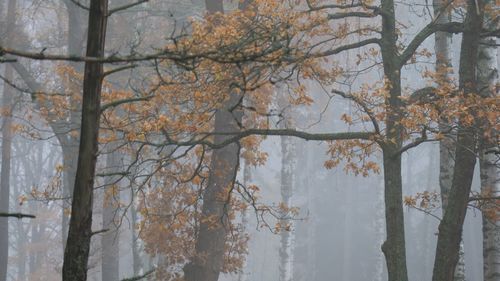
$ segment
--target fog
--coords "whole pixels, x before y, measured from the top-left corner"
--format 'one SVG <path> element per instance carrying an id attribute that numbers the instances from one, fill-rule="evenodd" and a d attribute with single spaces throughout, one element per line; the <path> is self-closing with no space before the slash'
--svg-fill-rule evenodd
<path id="1" fill-rule="evenodd" d="M 176 83 L 161 79 L 182 79 L 187 92 L 200 91 L 204 99 L 202 109 L 208 120 L 217 124 L 215 109 L 206 100 L 211 87 L 196 89 L 183 74 L 203 65 L 176 59 L 155 58 L 104 65 L 104 72 L 120 69 L 104 78 L 102 107 L 101 122 L 93 196 L 92 231 L 86 278 L 92 281 L 144 280 L 182 280 L 187 266 L 198 258 L 202 205 L 207 195 L 201 195 L 213 176 L 228 170 L 212 171 L 210 161 L 217 150 L 204 142 L 214 142 L 211 134 L 198 138 L 207 126 L 187 113 L 195 99 L 183 92 Z M 380 281 L 389 279 L 382 246 L 387 237 L 384 192 L 383 153 L 377 145 L 359 159 L 354 151 L 351 159 L 330 152 L 335 141 L 306 139 L 287 135 L 261 135 L 245 143 L 246 138 L 238 138 L 236 174 L 220 222 L 231 229 L 222 236 L 223 263 L 218 281 Z M 85 64 L 92 60 L 85 57 L 89 0 L 2 0 L 0 4 L 0 46 L 41 56 L 59 54 L 71 59 L 46 59 L 0 52 L 0 92 L 2 96 L 2 129 L 2 139 L 2 175 L 7 191 L 2 186 L 2 213 L 37 216 L 0 218 L 8 251 L 5 281 L 62 280 L 64 253 L 69 229 L 80 140 L 81 103 Z M 334 94 L 334 86 L 349 93 L 382 86 L 384 79 L 382 56 L 376 47 L 368 45 L 336 53 L 331 61 L 319 63 L 341 71 L 327 87 L 316 79 L 282 77 L 295 71 L 293 66 L 282 67 L 280 79 L 255 91 L 258 98 L 244 98 L 238 124 L 283 131 L 292 130 L 314 134 L 344 132 L 371 131 L 370 121 L 348 120 L 362 110 L 353 101 Z M 440 193 L 440 147 L 438 138 L 422 143 L 401 153 L 401 175 L 404 201 L 423 194 L 431 195 L 430 206 L 420 202 L 403 205 L 408 279 L 415 281 L 432 280 L 439 224 L 443 215 Z M 182 40 L 194 31 L 207 14 L 204 0 L 145 0 L 108 15 L 105 58 L 126 58 L 159 52 L 168 44 L 183 46 Z M 468 206 L 462 237 L 466 281 L 492 280 L 483 277 L 483 217 L 480 207 Z M 415 0 L 395 3 L 399 43 L 406 46 L 432 18 L 432 3 Z M 430 52 L 403 66 L 401 74 L 402 95 L 407 97 L 417 89 L 434 85 L 424 73 L 435 69 L 436 59 L 433 34 L 418 49 Z M 454 34 L 449 37 L 453 84 L 458 85 L 462 34 Z M 344 39 L 326 39 L 323 51 L 339 44 L 356 43 L 382 31 L 376 30 Z M 144 120 L 156 120 L 164 115 L 168 123 L 186 119 L 186 130 L 174 127 L 155 131 L 153 121 L 148 128 Z M 375 20 L 369 17 L 349 17 L 329 25 L 361 28 Z M 293 86 L 301 85 L 313 102 L 293 103 Z M 481 192 L 479 160 L 474 173 L 472 195 Z M 243 62 L 257 69 L 256 86 L 268 66 L 261 62 Z M 238 0 L 224 0 L 224 9 L 227 14 L 239 8 Z M 459 7 L 451 13 L 452 20 L 463 22 L 465 9 Z M 138 1 L 109 0 L 110 9 Z M 166 91 L 165 97 L 150 101 L 147 96 L 156 91 Z M 372 161 L 372 169 L 356 171 L 350 164 L 362 165 Z M 276 66 L 269 62 L 270 73 L 288 62 L 284 59 Z M 334 35 L 319 32 L 315 43 Z M 131 103 L 110 104 L 119 98 L 131 99 Z M 346 5 L 351 1 L 311 1 Z M 299 7 L 307 7 L 306 1 L 297 1 Z M 262 107 L 267 111 L 252 118 Z M 202 75 L 196 79 L 216 80 Z M 328 165 L 332 158 L 339 163 Z M 180 144 L 197 141 L 194 145 Z"/>

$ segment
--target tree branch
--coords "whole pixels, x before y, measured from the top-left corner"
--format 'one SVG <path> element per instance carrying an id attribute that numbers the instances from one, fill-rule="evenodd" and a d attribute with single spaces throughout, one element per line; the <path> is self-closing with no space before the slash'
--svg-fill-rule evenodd
<path id="1" fill-rule="evenodd" d="M 35 215 L 19 213 L 2 213 L 4 212 L 0 213 L 0 217 L 14 217 L 18 219 L 27 218 L 31 218 L 33 219 L 37 217 Z"/>
<path id="2" fill-rule="evenodd" d="M 349 99 L 353 101 L 360 106 L 370 119 L 374 127 L 375 131 L 375 133 L 380 134 L 380 127 L 376 118 L 374 114 L 366 104 L 358 98 L 350 94 L 347 94 L 341 91 L 334 89 L 333 88 L 332 93 L 337 94 L 344 98 Z"/>
<path id="3" fill-rule="evenodd" d="M 339 4 L 327 4 L 319 6 L 314 6 L 311 2 L 311 0 L 306 0 L 307 6 L 308 4 L 309 11 L 316 11 L 326 9 L 345 9 L 356 8 L 361 7 L 367 9 L 375 10 L 380 9 L 376 6 L 371 6 L 366 4 L 361 1 L 357 3 L 354 3 L 354 1 L 350 4 L 343 4 L 345 5 Z"/>
<path id="4" fill-rule="evenodd" d="M 195 140 L 183 142 L 175 142 L 169 141 L 167 145 L 189 146 L 196 145 L 205 145 L 213 149 L 217 149 L 221 148 L 246 137 L 254 135 L 267 136 L 288 136 L 300 138 L 305 140 L 324 141 L 347 140 L 358 139 L 369 140 L 373 140 L 377 134 L 372 132 L 350 132 L 328 133 L 309 133 L 292 129 L 250 129 L 236 132 L 220 132 L 208 133 L 198 140 Z M 218 143 L 214 143 L 206 140 L 206 138 L 216 135 L 224 135 L 229 137 Z"/>
<path id="5" fill-rule="evenodd" d="M 479 196 L 477 197 L 470 197 L 468 201 L 470 202 L 475 201 L 479 201 L 496 200 L 500 200 L 500 196 L 495 196 L 483 197 Z"/>
<path id="6" fill-rule="evenodd" d="M 375 17 L 379 14 L 374 13 L 358 12 L 346 12 L 342 13 L 339 13 L 329 14 L 327 18 L 328 18 L 328 20 L 342 19 L 350 17 L 366 18 L 370 18 Z"/>
<path id="7" fill-rule="evenodd" d="M 152 274 L 152 273 L 157 269 L 153 268 L 143 274 L 138 276 L 123 279 L 120 281 L 136 281 L 141 280 Z"/>
<path id="8" fill-rule="evenodd" d="M 453 33 L 459 33 L 463 31 L 463 23 L 457 22 L 452 22 L 443 24 L 439 24 L 431 22 L 418 33 L 409 44 L 403 52 L 399 57 L 399 68 L 406 64 L 406 63 L 415 53 L 415 52 L 426 39 L 433 34 L 438 31 Z"/>
<path id="9" fill-rule="evenodd" d="M 118 106 L 122 104 L 133 102 L 144 101 L 151 99 L 154 96 L 150 95 L 148 96 L 140 97 L 136 97 L 132 98 L 124 99 L 114 101 L 104 104 L 100 107 L 100 111 L 102 112 L 112 107 L 114 107 Z"/>
<path id="10" fill-rule="evenodd" d="M 372 38 L 364 40 L 355 43 L 345 45 L 323 52 L 311 55 L 314 57 L 324 57 L 337 54 L 341 52 L 345 51 L 362 47 L 371 44 L 379 44 L 380 40 L 377 38 Z"/>
<path id="11" fill-rule="evenodd" d="M 45 54 L 43 51 L 39 52 L 22 51 L 6 47 L 0 46 L 0 53 L 9 54 L 13 56 L 21 57 L 38 60 L 66 61 L 79 62 L 109 63 L 119 63 L 130 62 L 147 61 L 157 59 L 186 60 L 202 57 L 199 55 L 177 55 L 174 53 L 166 51 L 143 55 L 132 55 L 119 56 L 113 55 L 106 57 L 94 57 L 71 55 Z"/>
<path id="12" fill-rule="evenodd" d="M 114 13 L 131 8 L 132 7 L 142 4 L 149 1 L 150 0 L 139 0 L 139 1 L 125 5 L 111 9 L 108 11 L 107 15 L 108 17 L 112 15 Z"/>

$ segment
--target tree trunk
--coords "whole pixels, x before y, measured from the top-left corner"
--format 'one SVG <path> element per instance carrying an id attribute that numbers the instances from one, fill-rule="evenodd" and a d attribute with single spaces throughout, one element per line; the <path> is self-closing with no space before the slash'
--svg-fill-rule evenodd
<path id="1" fill-rule="evenodd" d="M 224 261 L 225 244 L 229 221 L 227 216 L 229 206 L 230 190 L 234 183 L 239 164 L 239 155 L 240 147 L 239 143 L 233 143 L 223 148 L 214 150 L 212 156 L 209 178 L 207 186 L 203 193 L 202 219 L 200 224 L 200 228 L 196 243 L 196 255 L 188 265 L 184 269 L 186 281 L 217 281 Z M 220 132 L 238 130 L 235 117 L 227 108 L 217 111 L 215 119 L 215 131 Z M 216 143 L 224 141 L 224 137 L 218 136 L 214 138 Z"/>
<path id="2" fill-rule="evenodd" d="M 137 224 L 137 212 L 135 208 L 134 204 L 131 205 L 131 209 L 132 227 L 131 234 L 132 242 L 131 240 L 132 250 L 132 256 L 133 268 L 134 276 L 135 276 L 139 275 L 140 271 L 143 266 L 139 253 L 140 249 L 139 250 L 138 240 L 139 238 L 135 228 Z M 134 196 L 133 191 L 131 195 L 132 200 L 134 200 L 133 197 Z"/>
<path id="3" fill-rule="evenodd" d="M 67 242 L 64 256 L 63 271 L 63 281 L 85 281 L 87 276 L 87 268 L 91 236 L 94 176 L 97 157 L 100 114 L 100 104 L 103 73 L 102 63 L 96 62 L 85 62 L 83 89 L 82 116 L 77 170 L 73 194 L 71 216 Z M 86 55 L 90 57 L 102 57 L 104 53 L 108 0 L 91 0 L 89 11 L 87 47 Z"/>
<path id="4" fill-rule="evenodd" d="M 473 127 L 469 127 L 459 124 L 452 183 L 449 193 L 447 206 L 439 226 L 439 231 L 433 273 L 433 281 L 453 281 L 455 269 L 458 261 L 463 224 L 465 218 L 472 181 L 476 162 L 477 142 L 477 133 Z M 464 24 L 464 30 L 461 48 L 460 60 L 459 81 L 460 90 L 467 94 L 472 94 L 477 92 L 477 84 L 475 71 L 477 64 L 477 56 L 482 23 L 482 15 L 478 15 L 476 11 L 483 11 L 481 0 L 469 0 L 467 4 L 467 15 Z M 480 3 L 480 7 L 476 7 L 476 2 Z"/>
<path id="5" fill-rule="evenodd" d="M 383 150 L 384 173 L 384 185 L 385 191 L 384 195 L 385 203 L 386 231 L 386 240 L 382 246 L 382 250 L 386 258 L 387 269 L 389 278 L 389 281 L 408 280 L 407 276 L 406 259 L 404 219 L 402 200 L 401 160 L 401 156 L 394 156 L 399 150 L 397 145 L 391 145 Z"/>
<path id="6" fill-rule="evenodd" d="M 198 235 L 195 248 L 196 253 L 190 262 L 184 267 L 185 281 L 217 281 L 224 262 L 225 244 L 229 222 L 228 216 L 229 208 L 230 192 L 234 184 L 239 165 L 240 143 L 232 143 L 220 149 L 215 149 L 212 153 L 208 183 L 203 193 L 203 197 L 202 216 Z M 215 114 L 215 132 L 234 132 L 239 130 L 238 124 L 241 123 L 242 113 L 239 109 L 233 109 L 240 100 L 240 95 L 232 94 L 229 100 Z M 208 13 L 223 12 L 223 0 L 205 0 Z M 228 136 L 216 135 L 214 139 L 215 143 L 223 142 Z"/>
<path id="7" fill-rule="evenodd" d="M 455 150 L 455 141 L 453 136 L 447 136 L 439 142 L 440 168 L 439 181 L 443 213 L 447 206 L 448 199 L 448 195 L 452 182 L 454 162 L 453 153 Z M 436 72 L 438 73 L 438 78 L 444 82 L 448 80 L 448 68 L 452 66 L 450 51 L 450 46 L 451 34 L 446 32 L 435 32 L 435 39 Z M 434 16 L 439 16 L 436 22 L 440 24 L 445 24 L 450 22 L 450 13 L 448 8 L 446 12 L 441 12 L 441 9 L 445 7 L 447 1 L 441 0 L 433 0 Z M 454 276 L 454 281 L 465 281 L 465 266 L 463 241 L 461 241 L 459 258 Z M 441 120 L 439 125 L 440 131 L 445 132 L 451 129 L 445 120 Z"/>
<path id="8" fill-rule="evenodd" d="M 12 111 L 12 100 L 13 90 L 4 83 L 4 92 L 2 100 L 3 115 L 2 130 L 2 156 L 0 180 L 0 212 L 7 213 L 9 212 L 10 182 L 11 155 L 12 133 L 11 127 L 12 123 L 11 115 Z M 5 217 L 0 218 L 0 280 L 4 281 L 7 280 L 8 261 L 9 253 L 9 218 Z M 6 79 L 12 80 L 13 74 L 12 68 L 10 66 L 6 66 L 5 75 Z"/>
<path id="9" fill-rule="evenodd" d="M 296 141 L 293 137 L 281 136 L 281 150 L 282 154 L 281 169 L 281 200 L 286 207 L 291 207 L 291 200 L 293 192 L 293 188 L 295 183 L 296 163 Z M 293 238 L 293 233 L 290 227 L 290 230 L 282 229 L 280 235 L 280 243 L 279 256 L 280 260 L 279 269 L 279 281 L 293 281 L 293 270 L 292 266 L 293 254 L 292 242 Z M 289 214 L 284 214 L 285 218 L 280 220 L 281 227 L 291 226 L 292 220 L 288 218 Z M 290 116 L 286 116 L 283 122 L 285 128 L 290 128 L 291 126 Z"/>
<path id="10" fill-rule="evenodd" d="M 386 225 L 386 233 L 387 237 L 382 246 L 382 250 L 386 258 L 389 281 L 408 281 L 406 257 L 404 219 L 402 196 L 401 159 L 400 151 L 402 146 L 402 129 L 399 121 L 402 119 L 402 104 L 400 99 L 401 93 L 401 80 L 397 44 L 396 24 L 395 17 L 395 6 L 393 0 L 383 0 L 381 7 L 385 14 L 382 20 L 382 35 L 380 43 L 382 55 L 385 77 L 389 80 L 390 84 L 389 97 L 386 101 L 387 106 L 386 129 L 386 143 L 382 146 L 384 170 L 384 189 Z"/>
<path id="11" fill-rule="evenodd" d="M 0 212 L 9 213 L 10 197 L 10 179 L 12 136 L 12 99 L 14 91 L 11 87 L 4 83 L 2 102 L 2 106 L 3 112 L 2 117 L 2 158 L 0 176 Z M 4 281 L 7 280 L 9 249 L 9 218 L 3 216 L 0 220 L 0 281 Z M 16 2 L 15 0 L 9 0 L 7 10 L 7 27 L 13 30 L 15 24 Z M 5 78 L 12 82 L 13 77 L 13 73 L 12 69 L 9 65 L 5 65 Z M 12 39 L 11 34 L 7 34 L 7 37 Z"/>
<path id="12" fill-rule="evenodd" d="M 102 228 L 109 230 L 103 234 L 101 240 L 102 248 L 102 280 L 117 281 L 119 280 L 119 267 L 120 263 L 119 246 L 119 230 L 116 225 L 115 216 L 118 207 L 116 203 L 120 201 L 120 191 L 118 188 L 118 191 L 112 190 L 110 196 L 104 195 L 103 201 Z M 109 170 L 116 172 L 121 167 L 120 154 L 119 152 L 115 150 L 117 148 L 112 148 L 113 151 L 108 154 L 106 165 Z M 119 178 L 115 177 L 107 177 L 106 189 L 117 188 L 112 185 L 116 185 Z"/>
<path id="13" fill-rule="evenodd" d="M 27 255 L 26 256 L 28 240 L 27 231 L 25 227 L 25 223 L 21 220 L 17 220 L 16 230 L 17 234 L 16 248 L 17 256 L 17 281 L 26 280 L 26 267 Z M 24 193 L 23 187 L 31 182 L 26 178 L 22 183 L 17 181 L 16 180 L 15 186 L 17 187 L 14 194 L 15 198 L 19 198 L 19 196 Z M 16 167 L 13 172 L 15 175 L 21 173 L 20 170 L 25 169 L 28 167 L 24 166 L 18 162 L 14 164 L 14 160 L 12 166 Z M 33 211 L 29 213 L 34 214 Z"/>
<path id="14" fill-rule="evenodd" d="M 478 78 L 479 88 L 482 90 L 481 95 L 485 97 L 492 97 L 499 94 L 495 91 L 498 81 L 498 63 L 497 59 L 498 47 L 496 47 L 498 40 L 494 37 L 481 38 L 481 44 L 479 48 L 478 63 Z M 484 281 L 494 281 L 500 279 L 500 221 L 491 218 L 483 211 L 483 259 Z M 480 156 L 481 189 L 482 193 L 492 197 L 496 197 L 500 196 L 500 169 L 498 165 L 499 157 L 499 144 L 495 142 L 498 137 L 498 132 L 493 132 L 491 139 L 485 139 L 482 143 L 482 150 Z M 492 30 L 496 27 L 494 24 L 494 19 L 489 18 L 487 13 L 485 16 L 485 22 L 490 22 L 485 27 Z M 493 4 L 492 0 L 484 0 L 485 4 L 489 3 Z M 500 217 L 500 213 L 497 209 L 496 214 L 496 218 Z"/>
<path id="15" fill-rule="evenodd" d="M 186 281 L 217 281 L 224 261 L 225 244 L 229 221 L 227 216 L 229 206 L 230 191 L 234 183 L 239 164 L 239 157 L 240 147 L 239 143 L 232 143 L 223 148 L 214 150 L 212 154 L 208 184 L 203 193 L 202 219 L 200 224 L 200 228 L 196 243 L 196 255 L 192 260 L 184 269 Z M 240 100 L 238 96 L 234 95 L 223 109 L 218 110 L 215 115 L 215 132 L 233 132 L 239 129 L 238 124 L 241 120 L 241 113 L 228 111 Z M 215 143 L 223 142 L 228 136 L 217 135 L 215 138 Z"/>

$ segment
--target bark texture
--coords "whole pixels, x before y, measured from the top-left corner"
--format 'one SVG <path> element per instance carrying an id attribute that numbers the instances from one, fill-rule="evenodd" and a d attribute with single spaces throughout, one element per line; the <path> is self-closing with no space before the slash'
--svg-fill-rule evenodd
<path id="1" fill-rule="evenodd" d="M 82 117 L 77 170 L 73 195 L 71 216 L 67 242 L 64 256 L 63 271 L 63 281 L 85 281 L 87 277 L 87 266 L 92 232 L 91 228 L 92 222 L 93 191 L 95 168 L 97 157 L 101 91 L 103 75 L 103 68 L 101 63 L 93 62 L 87 62 L 85 66 L 83 88 Z M 108 4 L 108 0 L 91 0 L 89 10 L 87 46 L 86 55 L 90 57 L 102 57 L 104 53 Z"/>
<path id="2" fill-rule="evenodd" d="M 476 162 L 477 142 L 477 132 L 473 126 L 467 126 L 459 124 L 455 154 L 455 163 L 453 173 L 452 185 L 449 193 L 447 206 L 439 226 L 439 231 L 433 273 L 433 281 L 453 281 L 455 270 L 458 260 L 463 226 Z M 482 24 L 482 1 L 474 0 L 469 0 L 467 3 L 467 15 L 464 24 L 464 28 L 460 58 L 459 83 L 460 89 L 466 94 L 472 94 L 477 93 L 476 71 L 479 41 L 479 36 Z M 479 2 L 479 6 L 475 5 Z"/>
<path id="3" fill-rule="evenodd" d="M 293 188 L 295 183 L 296 163 L 296 140 L 292 137 L 281 136 L 281 143 L 282 160 L 281 165 L 281 200 L 286 207 L 291 207 L 291 201 L 293 193 Z M 279 257 L 280 261 L 279 268 L 279 281 L 293 281 L 293 270 L 292 266 L 293 254 L 293 243 L 292 220 L 290 219 L 288 214 L 283 214 L 284 218 L 280 220 L 281 227 L 290 227 L 290 230 L 282 229 L 280 236 L 280 242 Z M 286 129 L 291 127 L 291 117 L 287 116 L 283 122 Z"/>
<path id="4" fill-rule="evenodd" d="M 439 181 L 443 213 L 447 206 L 449 190 L 451 189 L 454 163 L 455 137 L 451 135 L 446 135 L 448 136 L 440 140 L 439 147 L 440 162 L 439 177 Z M 449 80 L 448 73 L 448 68 L 452 67 L 450 50 L 451 34 L 447 32 L 439 32 L 435 32 L 435 42 L 436 72 L 439 74 L 438 79 L 445 81 Z M 447 1 L 441 0 L 433 0 L 434 16 L 438 17 L 436 21 L 439 24 L 445 24 L 450 22 L 450 13 Z M 460 243 L 460 253 L 454 276 L 454 281 L 465 281 L 465 266 L 463 240 Z M 450 126 L 445 120 L 441 120 L 439 126 L 441 132 L 447 132 L 451 130 Z"/>
<path id="5" fill-rule="evenodd" d="M 500 213 L 497 209 L 494 213 L 488 212 L 483 212 L 483 272 L 485 281 L 489 281 L 500 280 L 500 221 L 491 217 L 500 217 Z M 490 138 L 482 140 L 482 150 L 480 156 L 480 165 L 481 187 L 482 193 L 488 196 L 495 197 L 500 197 L 500 149 L 498 141 L 498 132 L 493 132 Z M 498 40 L 494 37 L 481 38 L 481 44 L 479 48 L 478 63 L 478 81 L 482 96 L 487 97 L 498 96 L 497 87 L 498 81 Z M 491 30 L 496 28 L 494 19 L 486 12 L 484 28 Z M 484 4 L 494 4 L 493 0 L 486 0 Z"/>
<path id="6" fill-rule="evenodd" d="M 382 146 L 384 170 L 384 190 L 386 226 L 386 233 L 387 237 L 382 246 L 382 250 L 385 256 L 386 260 L 389 281 L 408 281 L 408 276 L 406 259 L 404 218 L 402 196 L 401 157 L 399 152 L 402 146 L 402 128 L 399 122 L 402 118 L 401 87 L 401 81 L 399 61 L 397 46 L 397 39 L 394 1 L 390 0 L 383 0 L 381 7 L 384 12 L 382 23 L 382 34 L 380 45 L 382 54 L 385 78 L 390 82 L 389 89 L 389 98 L 385 100 L 387 105 L 386 132 L 386 137 L 388 141 Z"/>
<path id="7" fill-rule="evenodd" d="M 185 281 L 217 281 L 223 266 L 224 261 L 225 245 L 229 222 L 227 215 L 232 188 L 234 184 L 239 165 L 240 143 L 232 143 L 222 148 L 215 149 L 212 153 L 208 183 L 203 193 L 202 220 L 201 220 L 199 233 L 196 242 L 196 253 L 190 262 L 184 267 Z M 242 111 L 235 107 L 242 97 L 233 93 L 227 102 L 215 114 L 215 132 L 233 132 L 239 130 L 242 118 Z M 208 13 L 224 12 L 222 0 L 206 0 L 205 2 Z M 216 135 L 214 139 L 215 143 L 221 143 L 227 140 L 228 136 Z"/>
<path id="8" fill-rule="evenodd" d="M 78 130 L 80 126 L 81 118 L 81 109 L 80 98 L 75 95 L 71 95 L 70 100 L 71 108 L 68 120 L 61 125 L 61 120 L 49 118 L 56 121 L 49 121 L 54 132 L 62 148 L 63 162 L 64 169 L 63 172 L 63 197 L 68 198 L 72 197 L 76 174 L 79 145 L 79 134 Z M 76 5 L 72 0 L 64 0 L 68 16 L 68 36 L 67 40 L 68 44 L 68 55 L 83 55 L 83 48 L 85 35 L 82 12 L 82 9 Z M 63 249 L 65 249 L 70 217 L 69 212 L 63 211 L 71 209 L 71 200 L 67 199 L 63 201 L 62 230 L 62 237 Z M 69 63 L 76 71 L 81 72 L 83 71 L 80 63 Z M 68 129 L 72 132 L 69 135 Z"/>
<path id="9" fill-rule="evenodd" d="M 192 260 L 184 269 L 186 281 L 217 281 L 224 262 L 225 243 L 229 224 L 227 214 L 229 206 L 230 193 L 238 170 L 240 146 L 239 143 L 233 143 L 222 148 L 214 150 L 212 154 L 209 177 L 207 186 L 203 193 L 202 219 L 199 232 L 196 243 L 196 255 Z M 215 116 L 215 131 L 220 132 L 233 132 L 238 129 L 237 120 L 241 120 L 241 114 L 237 113 L 240 116 L 236 116 L 227 109 L 232 108 L 239 98 L 235 96 L 225 108 L 218 111 Z M 226 138 L 220 135 L 214 138 L 216 142 L 222 141 Z"/>

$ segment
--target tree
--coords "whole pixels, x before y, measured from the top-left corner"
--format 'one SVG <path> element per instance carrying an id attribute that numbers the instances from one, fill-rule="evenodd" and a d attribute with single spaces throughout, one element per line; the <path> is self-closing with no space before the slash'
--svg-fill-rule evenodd
<path id="1" fill-rule="evenodd" d="M 483 225 L 483 252 L 484 280 L 492 281 L 500 276 L 500 246 L 498 242 L 500 238 L 500 224 L 498 209 L 494 199 L 492 202 L 487 203 L 482 213 Z M 480 42 L 477 66 L 478 86 L 481 96 L 488 97 L 493 97 L 498 96 L 498 67 L 497 54 L 498 50 L 495 46 L 498 40 L 493 36 L 481 38 Z M 499 131 L 493 131 L 492 136 L 485 138 L 481 141 L 481 149 L 479 157 L 480 163 L 481 190 L 482 196 L 496 198 L 500 197 L 500 168 L 498 164 L 499 152 L 498 143 L 494 143 Z M 493 1 L 484 1 L 485 6 L 484 27 L 488 30 L 495 30 L 495 19 L 496 15 Z"/>
<path id="2" fill-rule="evenodd" d="M 85 62 L 83 87 L 82 129 L 69 235 L 65 255 L 64 280 L 85 280 L 91 231 L 93 188 L 98 143 L 99 129 L 119 131 L 108 138 L 122 137 L 132 157 L 123 175 L 132 175 L 134 170 L 143 173 L 131 176 L 137 193 L 141 193 L 141 217 L 152 216 L 140 223 L 143 239 L 170 237 L 165 243 L 178 243 L 176 247 L 147 245 L 148 250 L 158 254 L 162 263 L 179 267 L 185 264 L 185 277 L 189 280 L 217 280 L 221 271 L 231 271 L 239 265 L 236 261 L 228 270 L 224 259 L 237 260 L 229 253 L 233 241 L 228 238 L 232 220 L 242 204 L 234 195 L 234 185 L 240 157 L 240 143 L 255 143 L 256 136 L 279 136 L 328 141 L 331 160 L 324 163 L 329 169 L 347 159 L 346 170 L 365 175 L 380 168 L 367 157 L 380 150 L 383 156 L 386 226 L 387 238 L 382 248 L 385 255 L 390 281 L 407 281 L 401 170 L 401 154 L 424 142 L 441 140 L 443 132 L 436 125 L 442 117 L 461 121 L 457 142 L 464 145 L 476 144 L 467 133 L 476 117 L 460 106 L 470 107 L 471 75 L 464 69 L 467 62 L 461 62 L 460 90 L 465 90 L 465 95 L 448 86 L 437 89 L 424 88 L 410 95 L 402 84 L 404 67 L 426 53 L 418 47 L 436 31 L 461 32 L 468 23 L 439 23 L 434 19 L 402 48 L 397 25 L 395 1 L 383 0 L 380 6 L 372 6 L 367 2 L 324 4 L 310 0 L 303 6 L 281 1 L 258 1 L 248 10 L 231 13 L 213 13 L 189 26 L 190 33 L 171 39 L 159 52 L 104 55 L 106 20 L 114 11 L 107 9 L 106 1 L 92 0 L 90 9 L 87 56 L 61 55 L 46 52 L 27 52 L 1 46 L 0 51 L 8 60 L 12 56 L 43 60 L 57 60 Z M 343 121 L 360 131 L 312 133 L 286 128 L 275 128 L 266 121 L 275 113 L 267 104 L 247 106 L 242 101 L 252 95 L 265 104 L 265 97 L 275 85 L 281 83 L 292 89 L 289 93 L 291 104 L 308 104 L 312 102 L 300 80 L 317 80 L 331 94 L 344 98 L 355 106 L 355 114 L 342 114 Z M 381 65 L 384 78 L 375 83 L 353 88 L 341 86 L 340 77 L 351 71 L 334 65 L 336 56 L 353 48 L 360 50 L 360 64 L 369 56 L 379 60 L 373 67 Z M 457 154 L 466 161 L 455 166 L 452 189 L 441 228 L 456 236 L 463 220 L 446 217 L 465 214 L 462 194 L 468 190 L 463 177 L 471 174 L 471 156 L 457 146 Z M 150 74 L 143 84 L 147 90 L 132 92 L 119 91 L 103 82 L 104 76 L 116 70 L 103 71 L 103 63 L 124 64 L 116 69 L 133 67 L 130 62 L 151 67 L 144 73 Z M 455 239 L 444 239 L 441 230 L 438 251 L 453 254 Z M 354 29 L 335 21 L 363 17 L 369 24 Z M 243 113 L 259 115 L 260 120 L 254 124 L 242 124 Z M 209 11 L 222 11 L 222 1 L 208 2 Z M 485 100 L 479 100 L 478 106 L 495 113 Z M 127 116 L 111 115 L 120 107 L 126 110 Z M 472 54 L 471 47 L 463 43 L 463 56 Z M 493 114 L 487 123 L 482 128 L 491 127 L 491 120 L 498 118 Z M 109 96 L 101 101 L 102 85 Z M 328 57 L 330 65 L 325 70 L 323 59 Z M 179 274 L 167 266 L 163 269 L 174 275 Z M 382 25 L 372 25 L 380 16 Z M 476 36 L 483 31 L 474 25 Z M 353 41 L 352 34 L 362 34 Z M 318 38 L 329 38 L 316 44 Z M 100 122 L 102 112 L 105 121 Z"/>
<path id="3" fill-rule="evenodd" d="M 12 136 L 12 112 L 14 108 L 12 100 L 13 102 L 14 89 L 4 84 L 2 102 L 3 114 L 2 127 L 2 155 L 0 181 L 0 213 L 9 213 L 10 189 L 11 157 Z M 7 280 L 7 273 L 9 253 L 9 218 L 3 216 L 0 220 L 0 280 L 4 281 Z M 7 13 L 7 20 L 8 26 L 15 26 L 15 21 L 16 7 L 17 3 L 15 0 L 11 0 L 8 2 Z M 13 71 L 11 67 L 7 66 L 5 70 L 5 77 L 12 80 L 13 76 Z M 12 34 L 8 34 L 9 39 L 13 37 Z"/>
<path id="4" fill-rule="evenodd" d="M 453 171 L 454 161 L 453 157 L 455 136 L 450 136 L 441 139 L 439 143 L 440 165 L 439 181 L 441 194 L 442 210 L 446 209 L 448 201 L 448 194 L 451 187 L 451 182 L 453 175 Z M 434 47 L 436 59 L 436 64 L 437 82 L 441 82 L 448 83 L 450 68 L 452 68 L 450 49 L 451 34 L 444 32 L 435 32 L 435 42 Z M 446 1 L 434 0 L 433 3 L 434 16 L 436 17 L 436 21 L 442 24 L 446 24 L 450 21 L 451 9 Z M 465 265 L 463 249 L 463 240 L 461 244 L 459 259 L 455 272 L 454 281 L 465 280 Z M 441 119 L 440 132 L 446 132 L 451 130 L 451 126 Z"/>
<path id="5" fill-rule="evenodd" d="M 297 163 L 296 156 L 296 140 L 290 137 L 282 136 L 281 139 L 281 147 L 282 159 L 281 163 L 280 188 L 282 204 L 284 205 L 282 219 L 279 221 L 281 229 L 280 234 L 280 247 L 279 251 L 280 259 L 280 281 L 289 281 L 293 280 L 293 243 L 292 222 L 289 214 L 288 209 L 292 207 L 292 197 L 295 184 L 295 175 Z M 281 122 L 281 127 L 285 129 L 294 127 L 290 112 L 284 112 L 283 120 Z M 280 108 L 286 108 L 286 101 L 280 100 Z M 285 97 L 279 97 L 282 99 Z"/>
<path id="6" fill-rule="evenodd" d="M 445 209 L 443 217 L 439 225 L 439 231 L 433 273 L 433 281 L 453 280 L 455 270 L 458 260 L 460 243 L 462 235 L 462 228 L 467 209 L 476 160 L 478 132 L 475 127 L 477 121 L 467 122 L 463 120 L 459 120 L 457 135 L 457 143 L 455 153 L 455 163 L 453 171 L 453 178 L 448 197 L 448 203 Z M 464 93 L 465 97 L 477 95 L 478 91 L 476 71 L 477 66 L 478 52 L 484 9 L 483 1 L 473 1 L 471 0 L 467 2 L 467 13 L 464 25 L 464 29 L 460 57 L 459 82 L 459 90 Z"/>
<path id="7" fill-rule="evenodd" d="M 67 242 L 64 256 L 63 273 L 63 280 L 78 280 L 85 281 L 87 277 L 87 267 L 90 244 L 90 240 L 92 236 L 92 219 L 94 176 L 97 157 L 100 118 L 101 96 L 103 76 L 103 67 L 101 62 L 86 62 L 85 67 L 83 85 L 82 115 L 79 152 L 75 184 L 73 192 L 71 216 Z M 89 23 L 86 55 L 90 57 L 101 58 L 104 54 L 105 41 L 108 12 L 108 0 L 91 0 L 89 10 Z"/>
<path id="8" fill-rule="evenodd" d="M 184 269 L 186 281 L 217 281 L 223 266 L 226 238 L 228 231 L 229 224 L 228 211 L 228 202 L 235 183 L 236 176 L 239 166 L 240 148 L 240 144 L 235 142 L 224 147 L 213 151 L 208 179 L 208 183 L 203 195 L 203 200 L 202 215 L 199 233 L 196 242 L 196 254 L 189 264 Z M 239 125 L 242 121 L 243 113 L 239 110 L 234 110 L 241 98 L 240 95 L 233 94 L 215 114 L 215 130 L 218 132 L 233 132 L 239 130 Z M 223 6 L 223 2 L 219 0 L 206 0 L 206 7 L 208 12 L 212 14 L 224 12 Z M 216 136 L 214 140 L 215 143 L 223 142 L 228 137 L 220 136 Z"/>

